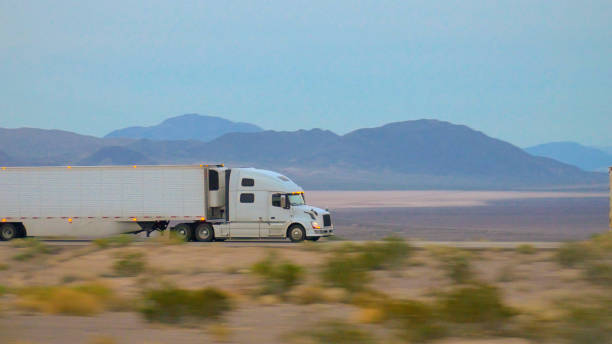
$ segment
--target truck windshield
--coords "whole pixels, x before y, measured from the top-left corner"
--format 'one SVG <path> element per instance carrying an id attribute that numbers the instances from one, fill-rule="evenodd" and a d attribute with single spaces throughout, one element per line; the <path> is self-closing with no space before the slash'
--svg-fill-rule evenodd
<path id="1" fill-rule="evenodd" d="M 289 194 L 288 197 L 289 201 L 292 206 L 297 206 L 306 204 L 302 194 Z"/>

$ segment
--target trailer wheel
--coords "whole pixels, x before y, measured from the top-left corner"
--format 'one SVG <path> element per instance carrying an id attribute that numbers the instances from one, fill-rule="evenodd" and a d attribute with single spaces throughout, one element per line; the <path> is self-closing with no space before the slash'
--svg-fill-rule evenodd
<path id="1" fill-rule="evenodd" d="M 12 239 L 18 237 L 19 233 L 19 231 L 17 227 L 13 224 L 9 223 L 4 223 L 0 228 L 0 240 L 7 241 Z"/>
<path id="2" fill-rule="evenodd" d="M 294 224 L 289 227 L 288 231 L 288 235 L 291 241 L 294 242 L 299 242 L 303 241 L 306 237 L 304 228 L 300 225 L 298 224 Z"/>
<path id="3" fill-rule="evenodd" d="M 195 228 L 194 232 L 194 236 L 197 241 L 204 242 L 208 242 L 213 241 L 214 237 L 214 230 L 212 226 L 208 223 L 199 223 Z"/>
<path id="4" fill-rule="evenodd" d="M 193 232 L 191 226 L 187 224 L 183 223 L 181 223 L 174 227 L 172 230 L 175 234 L 181 238 L 186 241 L 191 241 Z"/>

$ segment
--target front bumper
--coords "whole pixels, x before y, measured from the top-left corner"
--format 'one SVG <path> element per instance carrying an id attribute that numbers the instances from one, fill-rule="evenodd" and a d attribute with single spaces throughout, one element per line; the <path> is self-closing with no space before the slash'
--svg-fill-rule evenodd
<path id="1" fill-rule="evenodd" d="M 330 227 L 325 227 L 321 229 L 313 229 L 315 236 L 329 236 L 334 235 L 334 227 L 332 226 L 328 226 Z"/>

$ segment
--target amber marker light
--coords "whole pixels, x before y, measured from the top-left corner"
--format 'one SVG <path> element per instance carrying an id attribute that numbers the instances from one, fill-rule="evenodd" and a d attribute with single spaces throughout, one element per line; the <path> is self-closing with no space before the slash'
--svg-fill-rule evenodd
<path id="1" fill-rule="evenodd" d="M 72 218 L 68 218 L 68 222 L 71 223 L 73 222 L 73 219 Z"/>
<path id="2" fill-rule="evenodd" d="M 137 221 L 137 218 L 133 217 L 135 218 L 131 218 L 132 221 Z"/>
<path id="3" fill-rule="evenodd" d="M 71 166 L 67 166 L 68 169 L 71 169 L 73 167 Z"/>
<path id="4" fill-rule="evenodd" d="M 1 222 L 6 222 L 7 221 L 6 218 L 2 218 Z"/>
<path id="5" fill-rule="evenodd" d="M 206 220 L 205 217 L 201 217 L 200 220 L 201 221 L 205 221 Z"/>

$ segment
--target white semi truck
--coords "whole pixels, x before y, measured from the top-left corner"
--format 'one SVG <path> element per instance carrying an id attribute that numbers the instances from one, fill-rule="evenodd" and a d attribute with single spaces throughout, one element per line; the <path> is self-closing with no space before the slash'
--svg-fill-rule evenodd
<path id="1" fill-rule="evenodd" d="M 306 205 L 303 189 L 285 176 L 275 172 L 251 168 L 229 168 L 222 165 L 191 165 L 187 166 L 110 166 L 88 167 L 65 166 L 61 167 L 0 167 L 0 239 L 5 240 L 28 236 L 102 237 L 116 234 L 146 232 L 148 236 L 152 231 L 170 229 L 188 240 L 207 241 L 241 238 L 259 239 L 266 238 L 288 238 L 292 241 L 317 240 L 321 237 L 333 235 L 334 230 L 329 211 Z"/>

